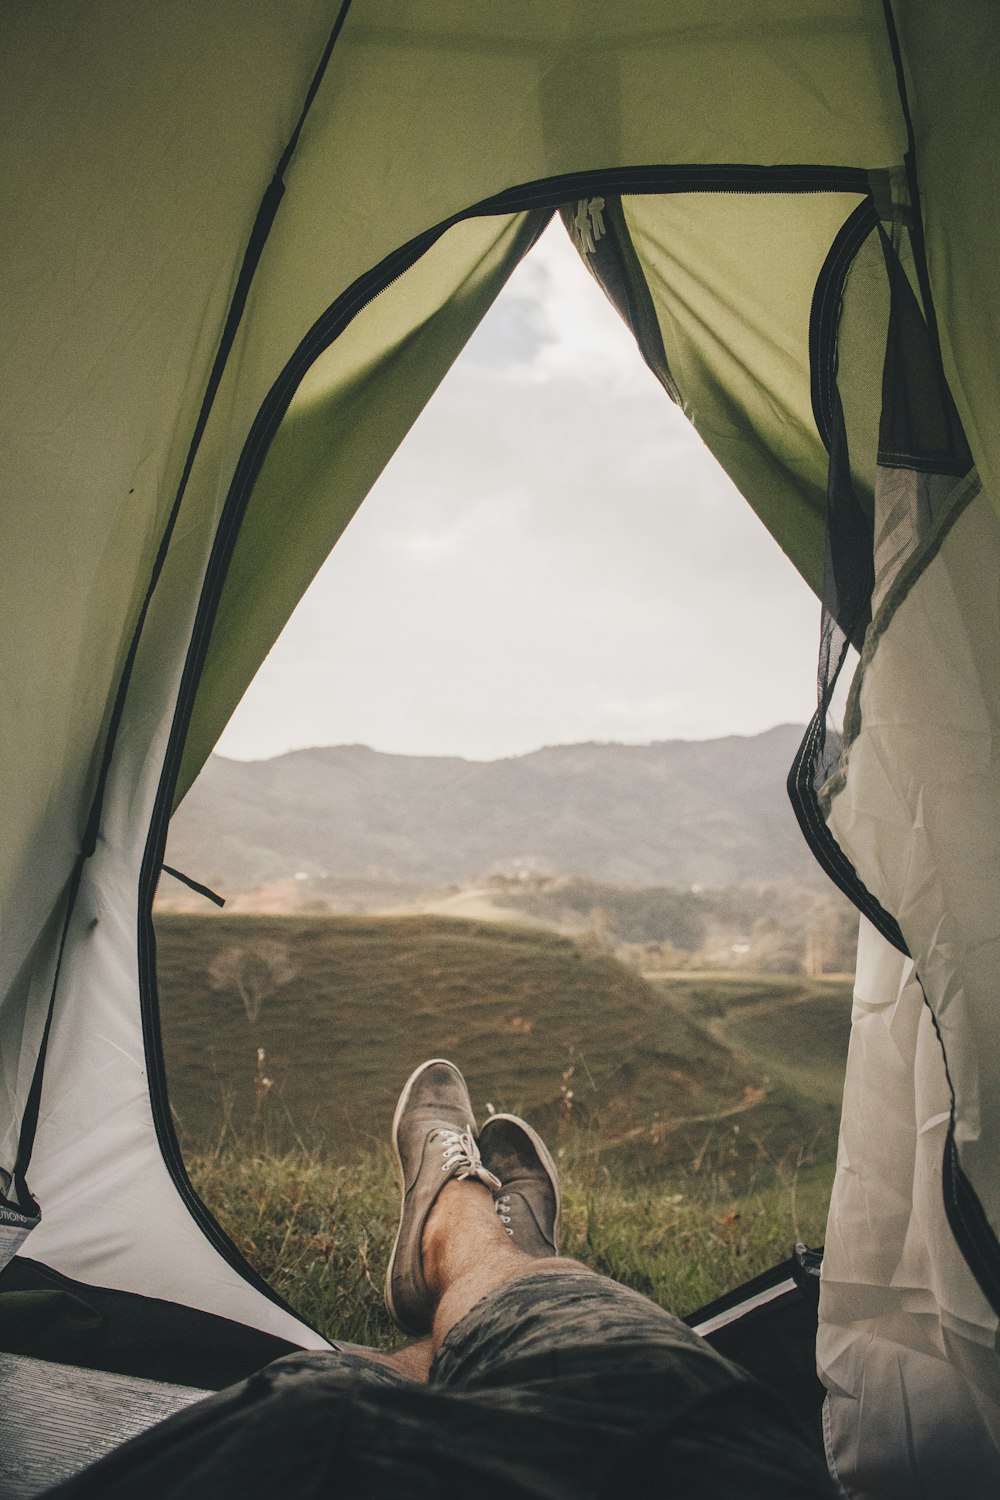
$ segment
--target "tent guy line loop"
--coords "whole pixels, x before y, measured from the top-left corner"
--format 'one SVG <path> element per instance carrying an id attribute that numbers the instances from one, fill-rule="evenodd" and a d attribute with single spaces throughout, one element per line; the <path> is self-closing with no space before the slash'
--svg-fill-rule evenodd
<path id="1" fill-rule="evenodd" d="M 181 871 L 164 863 L 161 867 L 163 872 L 209 900 L 221 908 L 225 907 L 226 900 L 208 886 L 195 880 Z"/>
<path id="2" fill-rule="evenodd" d="M 579 249 L 585 254 L 590 255 L 595 251 L 597 243 L 604 237 L 606 230 L 604 217 L 605 199 L 600 196 L 579 201 L 572 222 L 573 239 Z"/>

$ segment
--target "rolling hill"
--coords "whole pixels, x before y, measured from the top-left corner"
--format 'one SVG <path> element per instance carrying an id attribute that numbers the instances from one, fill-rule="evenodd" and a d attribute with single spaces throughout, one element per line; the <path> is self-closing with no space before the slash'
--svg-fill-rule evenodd
<path id="1" fill-rule="evenodd" d="M 758 736 L 654 743 L 649 745 L 589 744 L 550 747 L 524 756 L 489 762 L 382 754 L 360 745 L 295 751 L 260 763 L 212 758 L 173 819 L 166 862 L 225 893 L 295 878 L 368 880 L 376 886 L 437 886 L 473 875 L 570 873 L 619 884 L 717 888 L 789 879 L 814 883 L 823 879 L 800 835 L 785 793 L 785 777 L 802 733 L 797 726 L 781 726 Z"/>
<path id="2" fill-rule="evenodd" d="M 192 1144 L 264 1131 L 279 1146 L 304 1136 L 339 1162 L 386 1140 L 397 1090 L 413 1066 L 428 1056 L 450 1056 L 463 1068 L 478 1106 L 526 1113 L 547 1134 L 586 1150 L 589 1141 L 614 1168 L 752 1170 L 762 1151 L 779 1158 L 790 1150 L 828 1161 L 836 1140 L 837 1103 L 850 1013 L 850 984 L 779 977 L 686 976 L 653 985 L 612 957 L 547 931 L 427 917 L 387 918 L 221 916 L 215 920 L 167 914 L 157 920 L 160 1008 L 171 1101 L 183 1136 Z M 794 1015 L 797 1051 L 785 1066 L 782 1040 L 785 1009 Z M 830 1075 L 828 1090 L 813 1086 Z"/>

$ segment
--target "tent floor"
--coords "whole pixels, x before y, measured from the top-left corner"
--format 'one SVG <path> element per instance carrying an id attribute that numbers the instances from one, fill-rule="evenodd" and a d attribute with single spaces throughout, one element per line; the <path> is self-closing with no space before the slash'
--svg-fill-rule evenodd
<path id="1" fill-rule="evenodd" d="M 86 1298 L 89 1311 L 100 1318 L 100 1336 L 91 1349 L 84 1344 L 44 1359 L 21 1353 L 0 1353 L 0 1495 L 5 1500 L 30 1500 L 132 1437 L 222 1385 L 238 1380 L 292 1347 L 227 1321 L 127 1293 L 113 1293 L 67 1281 L 33 1262 L 13 1262 L 0 1277 L 0 1291 L 14 1292 L 9 1308 L 26 1296 Z M 822 1450 L 820 1418 L 824 1393 L 814 1370 L 820 1253 L 797 1246 L 794 1256 L 685 1319 L 722 1354 L 741 1364 L 783 1398 L 820 1454 Z M 146 1377 L 148 1370 L 193 1382 L 182 1385 Z M 57 1322 L 70 1304 L 59 1300 L 51 1309 Z M 208 1359 L 205 1346 L 223 1345 Z M 60 1357 L 80 1360 L 79 1364 L 60 1363 Z M 27 1310 L 37 1318 L 38 1303 Z"/>
<path id="2" fill-rule="evenodd" d="M 119 1445 L 207 1393 L 194 1387 L 172 1385 L 89 1369 L 67 1366 L 26 1356 L 0 1353 L 0 1494 L 7 1500 L 31 1500 Z"/>

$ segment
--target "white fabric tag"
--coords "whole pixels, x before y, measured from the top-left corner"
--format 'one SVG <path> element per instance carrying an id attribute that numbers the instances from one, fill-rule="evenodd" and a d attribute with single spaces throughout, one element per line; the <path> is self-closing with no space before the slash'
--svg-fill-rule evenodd
<path id="1" fill-rule="evenodd" d="M 39 1216 L 29 1216 L 19 1209 L 0 1200 L 0 1270 L 2 1270 L 17 1253 L 24 1241 L 39 1221 Z"/>

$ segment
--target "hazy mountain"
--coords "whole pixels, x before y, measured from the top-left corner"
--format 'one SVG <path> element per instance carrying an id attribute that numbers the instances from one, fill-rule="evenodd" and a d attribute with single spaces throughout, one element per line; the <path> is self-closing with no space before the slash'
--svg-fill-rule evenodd
<path id="1" fill-rule="evenodd" d="M 528 755 L 489 762 L 382 754 L 360 745 L 298 750 L 266 761 L 244 763 L 213 756 L 173 819 L 166 862 L 226 892 L 295 875 L 371 877 L 444 883 L 492 873 L 574 873 L 617 883 L 716 887 L 793 878 L 822 879 L 796 825 L 785 791 L 785 778 L 803 730 L 782 725 L 759 736 L 655 743 L 647 746 L 593 743 L 545 748 Z"/>

